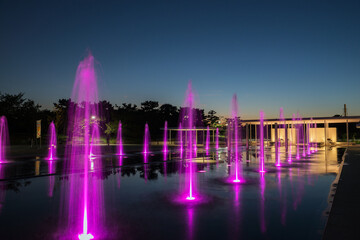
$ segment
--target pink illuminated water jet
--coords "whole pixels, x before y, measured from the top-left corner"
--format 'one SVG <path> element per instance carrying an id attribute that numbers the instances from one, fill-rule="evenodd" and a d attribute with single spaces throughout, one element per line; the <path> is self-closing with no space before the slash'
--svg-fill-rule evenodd
<path id="1" fill-rule="evenodd" d="M 166 121 L 165 121 L 164 128 L 164 135 L 163 142 L 164 140 L 163 147 L 163 152 L 165 155 L 168 151 L 167 135 L 168 122 Z"/>
<path id="2" fill-rule="evenodd" d="M 242 171 L 241 158 L 239 152 L 239 143 L 241 140 L 239 135 L 238 108 L 237 96 L 238 95 L 234 94 L 232 99 L 231 106 L 231 124 L 228 125 L 228 129 L 229 129 L 228 133 L 229 145 L 230 150 L 234 149 L 235 159 L 234 158 L 235 166 L 235 175 L 233 181 L 235 183 L 239 183 L 243 181 L 242 178 Z"/>
<path id="3" fill-rule="evenodd" d="M 49 135 L 49 139 L 48 141 L 49 145 L 48 160 L 54 160 L 56 157 L 56 151 L 57 143 L 56 132 L 54 122 L 50 122 L 52 123 L 49 126 L 49 131 L 48 129 Z"/>
<path id="4" fill-rule="evenodd" d="M 96 163 L 97 168 L 101 169 L 101 161 L 93 161 L 92 156 L 96 154 L 98 156 L 102 153 L 98 144 L 100 137 L 99 127 L 98 122 L 101 117 L 99 110 L 99 105 L 97 85 L 97 77 L 95 69 L 95 59 L 90 53 L 78 66 L 70 104 L 68 116 L 69 120 L 67 129 L 68 135 L 66 148 L 65 171 L 68 175 L 69 180 L 63 182 L 64 195 L 62 207 L 64 207 L 61 212 L 63 219 L 68 219 L 64 224 L 68 229 L 69 234 L 81 233 L 77 235 L 79 239 L 83 240 L 88 239 L 93 239 L 95 234 L 101 234 L 104 221 L 103 189 L 101 177 L 99 177 L 97 172 L 88 173 L 93 170 Z M 77 173 L 82 170 L 81 174 Z M 89 232 L 95 233 L 94 235 Z"/>
<path id="5" fill-rule="evenodd" d="M 279 167 L 281 166 L 280 156 L 281 140 L 280 128 L 284 130 L 284 134 L 286 133 L 285 128 L 285 120 L 284 115 L 283 108 L 280 108 L 279 121 L 280 124 L 278 130 L 279 134 L 278 135 L 278 146 L 276 148 L 276 166 Z M 286 136 L 285 137 L 286 139 Z"/>
<path id="6" fill-rule="evenodd" d="M 206 137 L 206 142 L 205 149 L 207 153 L 208 153 L 208 152 L 210 148 L 210 133 L 209 126 L 207 126 Z"/>
<path id="7" fill-rule="evenodd" d="M 193 201 L 196 199 L 195 195 L 196 187 L 196 183 L 195 168 L 193 160 L 195 153 L 196 142 L 195 137 L 195 127 L 196 129 L 194 118 L 195 120 L 194 111 L 195 113 L 194 106 L 194 93 L 192 87 L 191 81 L 190 81 L 187 88 L 184 106 L 182 109 L 180 116 L 181 128 L 182 126 L 185 130 L 186 152 L 186 159 L 185 159 L 187 167 L 186 176 L 186 185 L 185 187 L 186 191 L 186 195 L 185 199 L 189 201 Z"/>
<path id="8" fill-rule="evenodd" d="M 149 130 L 148 124 L 146 122 L 145 126 L 144 135 L 143 152 L 145 156 L 146 155 L 150 153 L 149 148 L 150 135 Z"/>
<path id="9" fill-rule="evenodd" d="M 5 116 L 1 116 L 0 119 L 0 163 L 4 163 L 6 159 L 6 149 L 8 145 L 8 140 L 9 140 L 7 120 Z"/>
<path id="10" fill-rule="evenodd" d="M 262 173 L 266 172 L 265 169 L 264 163 L 265 159 L 264 141 L 264 112 L 262 111 L 260 111 L 260 162 L 259 160 L 260 167 L 259 172 Z"/>
<path id="11" fill-rule="evenodd" d="M 124 155 L 123 148 L 122 132 L 122 124 L 120 120 L 118 125 L 117 140 L 117 144 L 118 142 L 117 150 L 117 154 L 121 156 Z"/>

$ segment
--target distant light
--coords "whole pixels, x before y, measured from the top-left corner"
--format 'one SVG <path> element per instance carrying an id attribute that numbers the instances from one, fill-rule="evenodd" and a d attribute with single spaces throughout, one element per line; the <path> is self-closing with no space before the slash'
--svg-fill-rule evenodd
<path id="1" fill-rule="evenodd" d="M 91 116 L 91 119 L 96 119 L 96 116 Z"/>

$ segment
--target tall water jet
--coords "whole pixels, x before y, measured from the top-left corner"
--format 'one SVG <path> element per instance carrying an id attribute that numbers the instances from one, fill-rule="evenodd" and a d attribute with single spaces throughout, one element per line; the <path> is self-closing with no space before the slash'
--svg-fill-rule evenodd
<path id="1" fill-rule="evenodd" d="M 306 125 L 306 141 L 307 151 L 307 155 L 310 155 L 311 153 L 311 149 L 310 134 L 310 125 L 308 122 Z"/>
<path id="2" fill-rule="evenodd" d="M 49 145 L 48 157 L 48 160 L 54 160 L 56 157 L 57 140 L 56 136 L 56 132 L 54 122 L 51 122 L 49 126 L 49 131 L 48 129 L 49 135 L 48 133 L 49 137 L 48 143 Z"/>
<path id="3" fill-rule="evenodd" d="M 168 142 L 167 137 L 168 139 L 167 134 L 168 125 L 167 121 L 165 121 L 164 128 L 164 132 L 163 143 L 164 141 L 163 146 L 163 152 L 165 155 L 168 151 L 168 145 L 167 140 Z"/>
<path id="4" fill-rule="evenodd" d="M 192 87 L 191 81 L 190 81 L 187 88 L 184 106 L 180 115 L 180 121 L 182 126 L 185 130 L 185 139 L 187 148 L 186 151 L 186 160 L 187 166 L 186 177 L 186 181 L 185 191 L 187 192 L 186 199 L 187 200 L 191 201 L 196 199 L 196 190 L 195 167 L 193 161 L 195 154 L 195 150 L 196 144 L 195 135 L 196 127 L 194 123 L 195 116 L 194 115 L 194 93 Z"/>
<path id="5" fill-rule="evenodd" d="M 296 127 L 296 149 L 297 147 L 296 155 L 296 159 L 299 160 L 300 158 L 300 128 L 299 119 L 299 115 L 297 112 L 296 125 L 295 123 Z"/>
<path id="6" fill-rule="evenodd" d="M 285 133 L 286 135 L 285 124 L 285 120 L 284 115 L 283 108 L 280 108 L 279 121 L 280 124 L 279 125 L 278 132 L 279 130 L 278 139 L 278 145 L 276 149 L 276 166 L 279 167 L 281 166 L 280 157 L 281 138 L 281 134 L 280 133 L 282 128 L 284 131 L 284 135 L 286 139 Z"/>
<path id="7" fill-rule="evenodd" d="M 104 213 L 102 185 L 101 178 L 95 173 L 89 174 L 89 166 L 95 166 L 90 156 L 95 153 L 99 155 L 101 151 L 97 143 L 100 139 L 98 121 L 100 118 L 98 108 L 98 98 L 97 77 L 95 69 L 95 59 L 90 53 L 78 66 L 68 114 L 69 121 L 68 126 L 68 139 L 66 153 L 65 170 L 69 177 L 69 181 L 63 182 L 65 192 L 63 201 L 66 210 L 60 212 L 68 221 L 66 225 L 70 235 L 65 237 L 72 239 L 75 234 L 81 232 L 77 237 L 82 240 L 94 238 L 93 234 L 100 235 L 103 222 Z M 97 166 L 101 170 L 101 161 L 98 161 Z M 82 174 L 77 173 L 82 170 Z"/>
<path id="8" fill-rule="evenodd" d="M 209 126 L 207 126 L 206 139 L 205 148 L 207 154 L 210 148 L 210 133 Z"/>
<path id="9" fill-rule="evenodd" d="M 145 156 L 150 153 L 149 148 L 150 135 L 149 130 L 148 123 L 145 124 L 144 136 L 143 149 L 143 153 Z"/>
<path id="10" fill-rule="evenodd" d="M 238 116 L 238 107 L 237 96 L 238 95 L 234 94 L 232 99 L 231 106 L 232 115 L 230 116 L 232 117 L 231 122 L 233 123 L 228 126 L 230 128 L 229 135 L 229 139 L 234 139 L 233 140 L 233 142 L 230 140 L 230 150 L 233 145 L 235 156 L 234 162 L 235 160 L 235 177 L 233 181 L 234 183 L 238 183 L 242 181 L 242 172 L 241 165 L 240 160 L 241 162 L 239 151 L 239 137 Z"/>
<path id="11" fill-rule="evenodd" d="M 217 127 L 216 129 L 215 143 L 215 147 L 217 151 L 219 148 L 219 130 Z"/>
<path id="12" fill-rule="evenodd" d="M 318 150 L 317 137 L 317 124 L 315 121 L 314 125 L 315 123 L 315 143 L 314 141 L 315 148 L 315 152 L 319 151 Z"/>
<path id="13" fill-rule="evenodd" d="M 123 148 L 122 131 L 122 123 L 120 120 L 118 125 L 117 140 L 117 153 L 119 156 L 123 156 L 124 155 Z"/>
<path id="14" fill-rule="evenodd" d="M 9 140 L 7 120 L 5 116 L 1 116 L 0 119 L 0 163 L 2 163 L 6 161 L 6 149 L 8 145 L 8 140 Z"/>
<path id="15" fill-rule="evenodd" d="M 264 141 L 264 113 L 261 109 L 260 114 L 260 162 L 259 160 L 260 168 L 260 173 L 264 173 L 265 172 L 265 168 L 264 164 L 265 158 Z"/>

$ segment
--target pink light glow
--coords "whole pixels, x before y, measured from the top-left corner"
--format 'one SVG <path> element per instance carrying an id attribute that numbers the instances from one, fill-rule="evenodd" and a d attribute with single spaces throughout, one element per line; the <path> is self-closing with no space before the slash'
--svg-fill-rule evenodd
<path id="1" fill-rule="evenodd" d="M 265 212 L 265 180 L 264 175 L 262 172 L 260 180 L 261 196 L 260 214 L 260 224 L 261 232 L 266 232 Z"/>
<path id="2" fill-rule="evenodd" d="M 91 234 L 86 231 L 88 231 L 87 226 L 88 228 L 87 217 L 87 209 L 85 205 L 84 211 L 83 228 L 83 233 L 78 235 L 79 240 L 87 240 L 94 239 L 94 236 Z"/>

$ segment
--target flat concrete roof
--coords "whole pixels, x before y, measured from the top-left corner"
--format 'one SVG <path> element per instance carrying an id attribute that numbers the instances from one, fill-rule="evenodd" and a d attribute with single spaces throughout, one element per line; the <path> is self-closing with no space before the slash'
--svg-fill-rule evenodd
<path id="1" fill-rule="evenodd" d="M 279 123 L 284 124 L 285 120 L 285 124 L 291 124 L 295 122 L 302 123 L 306 123 L 304 124 L 311 123 L 323 124 L 326 123 L 344 123 L 349 122 L 347 123 L 352 123 L 356 122 L 356 123 L 360 122 L 360 116 L 348 116 L 346 117 L 323 117 L 303 118 L 300 120 L 294 120 L 291 118 L 286 118 L 283 120 L 275 119 L 264 119 L 264 123 L 269 124 L 274 124 L 276 123 L 281 124 Z M 259 119 L 254 119 L 256 120 L 241 120 L 241 124 L 243 125 L 248 124 L 253 124 L 257 125 L 261 123 Z"/>

